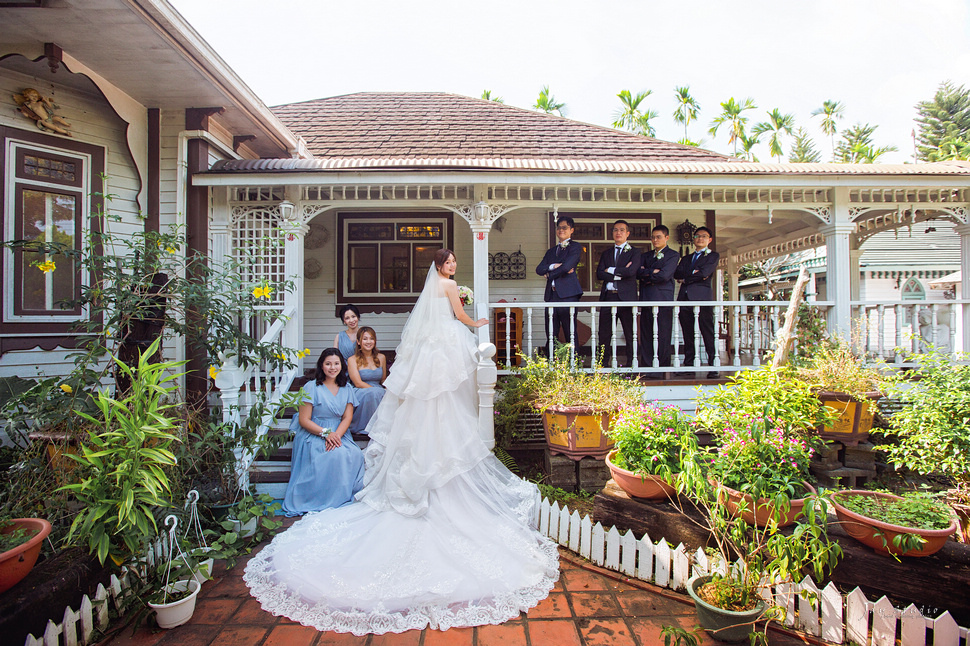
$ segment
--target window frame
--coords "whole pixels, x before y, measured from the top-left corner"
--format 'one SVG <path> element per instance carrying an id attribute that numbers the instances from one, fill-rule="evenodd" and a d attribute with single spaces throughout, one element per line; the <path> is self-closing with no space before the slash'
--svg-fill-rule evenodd
<path id="1" fill-rule="evenodd" d="M 81 250 L 86 235 L 101 228 L 100 215 L 103 204 L 102 196 L 106 154 L 104 147 L 0 126 L 0 201 L 3 205 L 3 231 L 5 240 L 19 239 L 23 224 L 22 197 L 24 190 L 74 196 L 78 208 L 75 217 L 75 249 Z M 46 337 L 67 335 L 75 324 L 88 316 L 89 312 L 79 307 L 69 310 L 56 309 L 51 311 L 23 310 L 23 271 L 20 260 L 22 252 L 5 248 L 0 266 L 3 289 L 0 297 L 0 337 Z M 24 157 L 33 153 L 44 157 L 80 164 L 73 181 L 41 178 L 23 173 Z M 81 286 L 91 279 L 82 266 L 75 266 L 74 298 L 79 297 Z M 74 345 L 73 337 L 67 336 L 60 344 Z"/>
<path id="2" fill-rule="evenodd" d="M 445 248 L 453 248 L 454 216 L 450 211 L 409 211 L 363 212 L 337 212 L 337 303 L 351 302 L 357 305 L 392 305 L 414 304 L 423 287 L 423 274 L 415 271 L 413 264 L 415 248 L 425 245 L 440 245 Z M 410 248 L 408 269 L 412 283 L 410 292 L 355 292 L 350 290 L 350 273 L 351 245 L 374 246 L 378 260 L 377 274 L 378 290 L 381 290 L 383 245 L 399 246 L 407 244 Z M 350 240 L 349 231 L 351 225 L 356 223 L 391 224 L 394 232 L 392 239 Z M 442 225 L 441 240 L 398 238 L 398 226 L 403 224 Z M 416 276 L 420 276 L 422 280 L 417 282 Z"/>

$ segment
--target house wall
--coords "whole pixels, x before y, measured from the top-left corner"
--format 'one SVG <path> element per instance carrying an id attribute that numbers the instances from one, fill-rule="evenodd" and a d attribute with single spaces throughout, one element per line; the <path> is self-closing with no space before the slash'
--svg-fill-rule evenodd
<path id="1" fill-rule="evenodd" d="M 105 205 L 105 210 L 113 217 L 106 220 L 106 226 L 111 233 L 121 237 L 141 229 L 143 225 L 137 200 L 141 182 L 129 151 L 126 136 L 127 124 L 117 116 L 94 85 L 84 77 L 72 75 L 65 69 L 59 70 L 59 78 L 67 79 L 87 90 L 55 84 L 52 88 L 49 75 L 42 79 L 21 72 L 0 68 L 0 95 L 4 108 L 0 113 L 0 125 L 35 133 L 39 131 L 35 125 L 16 111 L 11 95 L 17 93 L 28 87 L 33 87 L 46 96 L 53 94 L 59 107 L 58 114 L 71 123 L 72 140 L 105 148 L 106 193 L 113 196 Z M 0 375 L 18 375 L 24 377 L 62 374 L 73 368 L 73 362 L 66 357 L 70 351 L 59 348 L 52 351 L 36 349 L 14 350 L 0 355 Z M 46 62 L 37 63 L 46 70 Z M 50 135 L 56 139 L 60 135 Z"/>

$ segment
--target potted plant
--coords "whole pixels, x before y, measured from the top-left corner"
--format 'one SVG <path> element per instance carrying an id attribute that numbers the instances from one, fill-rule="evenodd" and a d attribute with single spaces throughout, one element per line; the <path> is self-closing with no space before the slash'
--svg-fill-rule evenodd
<path id="1" fill-rule="evenodd" d="M 14 519 L 0 519 L 0 593 L 5 592 L 26 577 L 37 561 L 44 539 L 50 534 L 52 526 L 47 520 L 36 518 L 16 518 Z"/>
<path id="2" fill-rule="evenodd" d="M 740 515 L 746 522 L 764 527 L 771 523 L 784 527 L 793 524 L 802 513 L 810 495 L 816 493 L 810 482 L 809 466 L 812 452 L 807 440 L 789 432 L 766 417 L 753 417 L 743 414 L 730 425 L 716 430 L 718 441 L 717 451 L 710 461 L 710 476 L 723 495 L 724 502 L 731 513 Z"/>
<path id="3" fill-rule="evenodd" d="M 677 407 L 657 403 L 624 407 L 619 413 L 608 433 L 616 448 L 607 456 L 606 463 L 616 484 L 631 497 L 655 500 L 667 498 L 675 493 L 675 485 L 683 459 L 692 459 L 696 455 L 697 441 L 693 423 L 684 418 Z"/>
<path id="4" fill-rule="evenodd" d="M 831 410 L 835 419 L 818 427 L 819 436 L 823 439 L 837 441 L 850 446 L 866 441 L 872 426 L 875 401 L 882 397 L 881 389 L 890 379 L 878 369 L 865 365 L 861 359 L 856 357 L 848 343 L 843 338 L 819 344 L 804 366 L 798 369 L 798 377 L 811 385 L 823 405 Z"/>
<path id="5" fill-rule="evenodd" d="M 731 641 L 743 640 L 758 629 L 758 623 L 782 618 L 784 610 L 758 594 L 764 581 L 774 585 L 801 581 L 807 570 L 820 580 L 836 565 L 842 553 L 838 544 L 831 541 L 826 532 L 826 502 L 823 496 L 813 495 L 793 530 L 781 531 L 774 521 L 761 526 L 751 524 L 727 508 L 722 494 L 710 482 L 704 460 L 699 455 L 696 460 L 684 462 L 677 489 L 685 495 L 672 501 L 688 518 L 710 534 L 712 565 L 711 572 L 693 577 L 688 583 L 688 591 L 695 603 L 701 625 L 718 640 Z M 684 505 L 683 498 L 688 498 L 693 509 Z"/>
<path id="6" fill-rule="evenodd" d="M 873 431 L 888 437 L 888 441 L 880 446 L 894 466 L 923 474 L 939 474 L 949 477 L 953 485 L 948 499 L 961 522 L 962 541 L 970 544 L 970 365 L 961 365 L 942 352 L 936 351 L 928 354 L 910 355 L 907 360 L 916 362 L 917 367 L 907 380 L 893 384 L 888 390 L 889 395 L 901 402 L 903 407 L 890 418 L 890 429 Z"/>
<path id="7" fill-rule="evenodd" d="M 265 539 L 274 535 L 282 525 L 282 521 L 274 520 L 275 513 L 281 510 L 281 504 L 274 501 L 272 497 L 266 494 L 261 494 L 256 496 L 248 495 L 232 506 L 227 519 L 222 521 L 217 529 L 204 531 L 211 541 L 211 550 L 207 553 L 210 557 L 226 561 L 226 567 L 231 570 L 240 554 L 248 554 Z"/>
<path id="8" fill-rule="evenodd" d="M 848 534 L 857 540 L 879 552 L 899 556 L 929 556 L 940 550 L 948 539 L 956 530 L 956 521 L 946 505 L 925 493 L 908 492 L 901 497 L 882 491 L 842 490 L 834 493 L 832 497 L 837 517 Z"/>
<path id="9" fill-rule="evenodd" d="M 638 384 L 624 379 L 619 374 L 599 369 L 588 373 L 579 369 L 572 346 L 561 343 L 550 360 L 539 357 L 527 358 L 521 372 L 523 376 L 523 387 L 530 397 L 533 406 L 542 413 L 544 430 L 549 451 L 578 460 L 586 455 L 603 460 L 613 447 L 607 433 L 612 419 L 624 405 L 639 402 L 641 397 Z"/>

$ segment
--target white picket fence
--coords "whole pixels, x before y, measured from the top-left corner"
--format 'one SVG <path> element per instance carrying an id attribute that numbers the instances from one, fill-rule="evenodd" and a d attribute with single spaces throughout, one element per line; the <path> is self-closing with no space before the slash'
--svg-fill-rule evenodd
<path id="1" fill-rule="evenodd" d="M 763 589 L 761 595 L 785 608 L 784 624 L 836 644 L 850 643 L 877 646 L 970 646 L 970 630 L 959 626 L 948 611 L 935 619 L 924 617 L 913 604 L 902 610 L 895 608 L 885 596 L 872 603 L 858 587 L 845 596 L 831 583 L 820 590 L 810 577 L 806 577 L 801 583 L 778 585 L 775 590 Z M 663 538 L 653 541 L 647 534 L 638 540 L 630 530 L 622 534 L 614 527 L 607 529 L 574 511 L 543 499 L 540 505 L 539 530 L 563 546 L 602 567 L 666 588 L 684 590 L 690 576 L 707 574 L 712 570 L 707 555 L 700 549 L 691 556 L 682 544 L 672 547 Z M 811 594 L 799 595 L 804 589 Z"/>
<path id="2" fill-rule="evenodd" d="M 959 626 L 947 611 L 935 619 L 923 616 L 913 604 L 900 611 L 885 597 L 871 602 L 858 587 L 845 596 L 831 583 L 820 590 L 808 576 L 796 586 L 788 584 L 762 590 L 762 596 L 785 608 L 784 624 L 836 644 L 852 643 L 869 646 L 906 646 L 970 646 L 970 629 Z M 615 526 L 605 529 L 602 524 L 547 499 L 540 502 L 538 524 L 540 532 L 599 566 L 666 588 L 684 590 L 690 576 L 710 573 L 712 566 L 702 549 L 691 555 L 682 544 L 672 547 L 663 538 L 653 541 L 647 534 L 638 540 L 630 530 L 622 534 Z M 130 584 L 127 574 L 120 578 L 112 575 L 107 589 L 100 583 L 93 600 L 84 595 L 78 611 L 66 607 L 61 624 L 49 621 L 42 638 L 28 635 L 25 646 L 83 646 L 90 643 L 95 630 L 104 630 L 108 624 L 108 602 L 120 613 L 124 612 L 121 597 Z M 164 542 L 159 540 L 149 557 L 150 561 L 167 557 Z M 804 590 L 814 593 L 804 596 L 798 594 Z"/>

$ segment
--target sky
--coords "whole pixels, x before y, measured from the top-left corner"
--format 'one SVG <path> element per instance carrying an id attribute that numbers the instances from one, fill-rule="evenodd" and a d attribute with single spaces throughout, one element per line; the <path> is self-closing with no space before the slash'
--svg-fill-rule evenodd
<path id="1" fill-rule="evenodd" d="M 545 84 L 570 118 L 609 127 L 619 106 L 618 91 L 653 91 L 640 106 L 660 113 L 652 122 L 659 138 L 675 141 L 683 137 L 683 126 L 673 120 L 675 86 L 687 85 L 702 107 L 697 121 L 689 125 L 690 138 L 715 151 L 731 153 L 725 126 L 713 137 L 707 132 L 723 101 L 752 98 L 759 109 L 750 111 L 749 128 L 775 107 L 789 114 L 812 135 L 824 162 L 831 157 L 831 143 L 811 113 L 829 99 L 846 106 L 840 130 L 859 122 L 877 125 L 873 143 L 899 147 L 879 160 L 895 164 L 913 160 L 912 130 L 918 101 L 931 99 L 943 80 L 970 87 L 970 0 L 423 0 L 168 0 L 268 106 L 365 91 L 439 91 L 479 97 L 486 88 L 509 104 L 530 109 Z M 755 150 L 761 161 L 772 161 L 764 143 Z"/>

